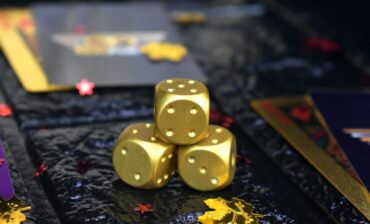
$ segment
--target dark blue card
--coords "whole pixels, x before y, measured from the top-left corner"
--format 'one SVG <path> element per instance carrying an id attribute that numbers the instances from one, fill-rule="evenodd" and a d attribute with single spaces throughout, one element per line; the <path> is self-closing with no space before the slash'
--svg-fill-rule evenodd
<path id="1" fill-rule="evenodd" d="M 317 107 L 320 111 L 332 132 L 360 177 L 365 186 L 370 190 L 370 92 L 350 91 L 344 91 L 326 92 L 322 91 L 312 93 L 311 95 Z"/>

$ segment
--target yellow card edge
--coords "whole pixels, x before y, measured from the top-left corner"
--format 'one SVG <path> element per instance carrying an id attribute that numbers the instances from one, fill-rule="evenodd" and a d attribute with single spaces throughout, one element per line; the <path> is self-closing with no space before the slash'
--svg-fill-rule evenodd
<path id="1" fill-rule="evenodd" d="M 352 178 L 335 160 L 328 155 L 306 135 L 302 135 L 301 129 L 290 120 L 286 125 L 285 123 L 283 129 L 279 128 L 283 125 L 278 122 L 278 119 L 272 119 L 270 112 L 266 111 L 262 105 L 265 102 L 271 102 L 274 106 L 279 105 L 279 106 L 291 104 L 295 102 L 301 102 L 304 97 L 280 97 L 282 98 L 277 98 L 257 100 L 252 101 L 251 105 L 259 114 L 265 118 L 267 122 L 285 138 L 296 150 L 318 170 L 320 174 L 326 178 L 340 193 L 344 196 L 370 221 L 370 195 L 365 187 Z"/>
<path id="2" fill-rule="evenodd" d="M 68 90 L 73 89 L 73 87 L 67 86 L 63 86 L 49 85 L 46 76 L 39 63 L 30 50 L 19 34 L 15 29 L 11 29 L 7 30 L 0 30 L 0 45 L 6 57 L 17 76 L 23 87 L 29 92 L 37 93 L 44 92 L 57 91 Z"/>

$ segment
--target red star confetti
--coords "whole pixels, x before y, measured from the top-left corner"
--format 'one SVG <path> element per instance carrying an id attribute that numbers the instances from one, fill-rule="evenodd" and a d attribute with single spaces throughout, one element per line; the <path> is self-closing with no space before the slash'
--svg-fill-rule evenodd
<path id="1" fill-rule="evenodd" d="M 76 34 L 85 34 L 86 32 L 86 31 L 85 27 L 81 25 L 76 25 L 78 26 L 75 26 L 73 31 L 75 35 Z"/>
<path id="2" fill-rule="evenodd" d="M 311 114 L 312 112 L 310 108 L 306 106 L 295 106 L 297 107 L 293 107 L 290 112 L 290 115 L 296 119 L 305 122 L 309 122 L 311 118 Z"/>
<path id="3" fill-rule="evenodd" d="M 8 106 L 4 104 L 0 104 L 0 117 L 7 117 L 12 115 L 12 110 Z"/>
<path id="4" fill-rule="evenodd" d="M 210 113 L 210 120 L 211 120 L 215 122 L 219 122 L 221 121 L 223 116 L 219 111 L 211 110 Z"/>
<path id="5" fill-rule="evenodd" d="M 5 160 L 4 158 L 0 158 L 0 166 L 4 164 Z"/>
<path id="6" fill-rule="evenodd" d="M 329 53 L 327 54 L 334 53 L 338 53 L 342 50 L 341 49 L 340 45 L 336 42 L 332 40 L 324 38 L 316 37 L 309 37 L 304 40 L 304 41 L 306 45 L 307 46 L 312 49 L 314 49 L 322 51 L 324 53 Z"/>
<path id="7" fill-rule="evenodd" d="M 82 79 L 81 82 L 77 83 L 75 86 L 78 91 L 79 91 L 79 95 L 83 96 L 88 95 L 92 95 L 94 91 L 95 85 L 93 82 L 91 82 L 86 79 Z"/>
<path id="8" fill-rule="evenodd" d="M 219 123 L 224 127 L 226 128 L 230 128 L 234 122 L 234 119 L 230 116 L 224 114 L 218 111 L 212 110 L 210 112 L 210 120 L 214 122 Z"/>
<path id="9" fill-rule="evenodd" d="M 46 171 L 47 171 L 48 168 L 45 162 L 43 162 L 34 172 L 34 177 L 37 177 L 41 175 Z"/>
<path id="10" fill-rule="evenodd" d="M 134 211 L 140 212 L 141 214 L 149 212 L 152 212 L 153 210 L 152 205 L 150 204 L 138 204 L 138 205 L 135 209 L 134 207 Z"/>
<path id="11" fill-rule="evenodd" d="M 234 119 L 230 116 L 224 116 L 222 120 L 222 126 L 226 128 L 230 128 L 234 122 Z"/>
<path id="12" fill-rule="evenodd" d="M 91 165 L 89 161 L 85 160 L 77 160 L 77 164 L 76 165 L 77 171 L 81 174 L 83 174 L 87 172 L 91 167 Z"/>
<path id="13" fill-rule="evenodd" d="M 23 18 L 20 22 L 19 20 L 18 26 L 23 29 L 26 29 L 32 26 L 33 24 L 32 20 L 28 18 Z"/>
<path id="14" fill-rule="evenodd" d="M 251 160 L 248 158 L 244 156 L 238 154 L 236 159 L 239 161 L 241 161 L 245 164 L 247 165 L 251 165 L 253 163 L 252 160 Z"/>

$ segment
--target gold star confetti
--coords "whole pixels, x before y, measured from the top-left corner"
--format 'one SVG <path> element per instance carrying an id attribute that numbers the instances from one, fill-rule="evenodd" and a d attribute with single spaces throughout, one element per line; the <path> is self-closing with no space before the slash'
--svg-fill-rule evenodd
<path id="1" fill-rule="evenodd" d="M 162 42 L 151 42 L 141 47 L 141 52 L 147 56 L 150 60 L 157 61 L 165 60 L 173 62 L 179 62 L 183 60 L 187 53 L 187 49 L 183 46 L 179 44 L 170 43 Z"/>
<path id="2" fill-rule="evenodd" d="M 26 217 L 22 212 L 30 210 L 32 208 L 29 206 L 24 207 L 20 205 L 22 204 L 18 198 L 14 197 L 7 201 L 0 197 L 0 223 L 3 224 L 19 224 L 26 220 Z"/>
<path id="3" fill-rule="evenodd" d="M 174 14 L 174 21 L 179 24 L 185 25 L 196 24 L 202 24 L 206 22 L 207 20 L 207 18 L 205 14 L 200 12 L 179 12 Z"/>
<path id="4" fill-rule="evenodd" d="M 219 197 L 219 198 L 205 200 L 204 203 L 210 208 L 216 211 L 207 211 L 203 215 L 198 217 L 198 221 L 204 224 L 219 224 L 223 223 L 232 224 L 259 224 L 259 219 L 264 216 L 260 214 L 253 213 L 253 208 L 252 204 L 248 203 L 241 199 L 236 198 L 232 198 L 232 201 L 227 201 Z"/>

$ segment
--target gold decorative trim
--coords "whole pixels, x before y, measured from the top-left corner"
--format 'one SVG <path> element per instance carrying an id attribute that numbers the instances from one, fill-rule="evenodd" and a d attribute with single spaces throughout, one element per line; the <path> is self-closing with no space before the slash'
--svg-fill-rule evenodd
<path id="1" fill-rule="evenodd" d="M 276 107 L 280 107 L 302 102 L 303 99 L 307 99 L 307 95 L 306 97 L 290 97 L 256 100 L 251 102 L 251 106 L 261 115 L 267 120 L 270 125 L 274 128 L 308 161 L 343 195 L 370 221 L 370 195 L 365 187 L 352 178 L 342 167 L 306 135 L 303 135 L 301 129 L 292 121 L 288 118 L 281 119 L 281 113 L 275 113 L 271 114 L 271 109 L 269 112 L 263 105 L 267 103 Z M 320 114 L 319 121 L 323 120 Z M 280 110 L 276 109 L 276 111 L 281 112 Z M 327 127 L 325 123 L 322 124 Z"/>

